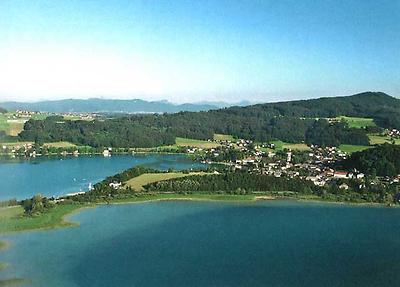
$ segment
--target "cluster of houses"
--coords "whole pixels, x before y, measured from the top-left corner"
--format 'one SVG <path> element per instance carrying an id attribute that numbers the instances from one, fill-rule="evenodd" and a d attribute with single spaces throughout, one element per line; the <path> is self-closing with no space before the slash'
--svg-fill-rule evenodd
<path id="1" fill-rule="evenodd" d="M 229 149 L 236 148 L 248 155 L 244 158 L 228 162 L 232 169 L 268 175 L 278 177 L 296 178 L 296 177 L 312 181 L 316 186 L 324 186 L 333 181 L 341 179 L 359 179 L 361 182 L 365 175 L 355 170 L 351 171 L 342 171 L 331 168 L 331 164 L 344 159 L 348 156 L 347 154 L 336 147 L 322 147 L 311 145 L 309 151 L 304 151 L 303 160 L 299 161 L 292 160 L 297 156 L 290 149 L 283 152 L 275 152 L 273 144 L 263 144 L 255 145 L 251 140 L 239 140 L 235 142 L 225 141 L 218 141 L 224 148 Z M 205 151 L 218 157 L 220 150 L 210 149 Z M 349 189 L 345 183 L 338 186 L 343 189 Z M 190 153 L 195 153 L 199 149 L 190 149 Z"/>
<path id="2" fill-rule="evenodd" d="M 78 118 L 79 120 L 83 120 L 90 121 L 95 119 L 98 115 L 93 113 L 75 113 L 69 112 L 71 113 L 63 113 L 60 115 L 67 119 L 70 118 Z"/>
<path id="3" fill-rule="evenodd" d="M 238 162 L 235 163 L 235 168 L 243 169 L 243 167 L 253 166 L 249 169 L 252 172 L 258 172 L 262 174 L 271 175 L 276 177 L 280 177 L 284 176 L 289 178 L 293 178 L 297 177 L 311 181 L 318 186 L 324 186 L 333 180 L 340 179 L 360 179 L 364 178 L 364 174 L 353 170 L 352 172 L 335 170 L 330 167 L 330 164 L 338 160 L 346 158 L 346 154 L 334 147 L 323 148 L 315 146 L 311 146 L 311 150 L 307 155 L 308 157 L 306 161 L 299 163 L 293 163 L 293 151 L 286 151 L 286 158 L 277 157 L 275 153 L 269 152 L 268 157 L 276 160 L 265 162 L 262 158 L 258 157 L 251 158 L 251 160 L 245 160 L 240 163 Z M 341 188 L 347 189 L 346 185 L 342 185 Z"/>
<path id="4" fill-rule="evenodd" d="M 393 129 L 388 132 L 388 136 L 392 137 L 393 138 L 400 138 L 400 131 L 396 129 Z"/>
<path id="5" fill-rule="evenodd" d="M 17 155 L 21 155 L 21 154 L 25 155 L 29 155 L 30 157 L 34 157 L 37 155 L 35 150 L 33 148 L 33 144 L 31 143 L 20 143 L 22 144 L 8 145 L 2 145 L 2 149 L 1 153 L 4 154 L 11 154 L 12 157 L 15 157 Z"/>
<path id="6" fill-rule="evenodd" d="M 13 119 L 26 118 L 30 118 L 35 115 L 41 114 L 40 112 L 24 110 L 16 110 L 15 113 L 14 113 L 7 118 Z"/>

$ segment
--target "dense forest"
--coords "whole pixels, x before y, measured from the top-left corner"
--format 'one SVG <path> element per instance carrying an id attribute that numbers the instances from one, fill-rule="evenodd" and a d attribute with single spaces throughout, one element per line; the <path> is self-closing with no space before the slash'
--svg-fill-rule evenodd
<path id="1" fill-rule="evenodd" d="M 354 168 L 370 175 L 387 176 L 395 176 L 400 174 L 400 146 L 389 144 L 384 144 L 376 147 L 359 152 L 354 153 L 346 160 L 341 163 L 342 166 L 349 169 Z"/>
<path id="2" fill-rule="evenodd" d="M 63 140 L 82 145 L 124 147 L 149 147 L 174 143 L 175 136 L 198 139 L 207 139 L 212 138 L 214 133 L 228 134 L 236 137 L 265 142 L 271 140 L 277 139 L 289 142 L 304 142 L 312 144 L 335 146 L 341 144 L 369 144 L 365 129 L 351 129 L 344 123 L 336 123 L 330 124 L 323 118 L 341 116 L 372 117 L 379 126 L 386 127 L 400 128 L 400 101 L 383 93 L 375 93 L 369 92 L 346 97 L 338 97 L 276 103 L 262 104 L 245 107 L 234 107 L 204 112 L 181 112 L 173 114 L 164 114 L 138 115 L 92 122 L 78 121 L 65 121 L 57 120 L 52 117 L 44 121 L 37 121 L 31 120 L 26 123 L 23 131 L 20 135 L 20 140 L 30 140 L 38 142 L 57 141 Z"/>
<path id="3" fill-rule="evenodd" d="M 173 144 L 175 141 L 175 136 L 155 127 L 144 126 L 128 118 L 116 118 L 111 120 L 79 121 L 75 121 L 63 120 L 63 118 L 58 116 L 52 116 L 42 120 L 30 120 L 25 123 L 24 130 L 20 135 L 20 139 L 34 141 L 39 144 L 46 142 L 67 141 L 81 145 L 88 145 L 94 147 L 149 147 Z"/>

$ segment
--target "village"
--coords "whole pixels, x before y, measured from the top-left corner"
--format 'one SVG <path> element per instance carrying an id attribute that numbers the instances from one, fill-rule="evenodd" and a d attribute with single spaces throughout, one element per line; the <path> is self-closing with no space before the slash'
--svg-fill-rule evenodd
<path id="1" fill-rule="evenodd" d="M 249 140 L 240 139 L 236 141 L 229 141 L 223 140 L 218 142 L 221 146 L 217 148 L 206 149 L 196 148 L 188 148 L 187 152 L 191 154 L 202 154 L 201 158 L 203 163 L 218 163 L 222 155 L 231 155 L 231 159 L 226 157 L 223 163 L 229 166 L 231 170 L 267 175 L 277 177 L 294 178 L 298 178 L 312 181 L 314 185 L 322 187 L 329 185 L 333 182 L 339 183 L 338 187 L 345 190 L 349 189 L 346 180 L 358 180 L 361 189 L 364 185 L 366 175 L 356 169 L 346 170 L 338 168 L 337 163 L 347 158 L 349 154 L 342 151 L 336 147 L 322 147 L 311 145 L 308 150 L 276 149 L 273 143 L 256 144 Z M 400 182 L 400 174 L 392 178 L 386 177 L 375 177 L 370 184 L 391 184 Z"/>

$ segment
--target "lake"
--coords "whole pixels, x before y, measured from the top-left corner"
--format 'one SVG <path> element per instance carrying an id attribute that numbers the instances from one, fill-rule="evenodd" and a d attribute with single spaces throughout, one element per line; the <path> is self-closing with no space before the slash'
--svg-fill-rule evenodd
<path id="1" fill-rule="evenodd" d="M 256 286 L 334 286 L 397 286 L 400 281 L 400 209 L 396 208 L 364 207 L 276 200 L 268 202 L 247 203 L 187 202 L 159 202 L 112 206 L 103 206 L 76 214 L 70 219 L 80 222 L 80 226 L 74 228 L 22 233 L 6 237 L 12 244 L 11 249 L 0 252 L 0 261 L 11 263 L 10 267 L 0 272 L 0 278 L 23 277 L 32 280 L 31 286 L 85 287 L 164 286 Z"/>
<path id="2" fill-rule="evenodd" d="M 96 156 L 62 157 L 43 157 L 23 159 L 6 159 L 0 160 L 0 200 L 13 198 L 22 199 L 28 198 L 38 193 L 48 196 L 58 196 L 70 193 L 88 190 L 89 183 L 93 184 L 100 181 L 106 177 L 120 172 L 133 166 L 140 165 L 162 170 L 167 170 L 170 168 L 179 170 L 186 169 L 208 167 L 206 165 L 193 161 L 185 155 L 169 154 L 153 154 L 137 155 L 119 155 L 110 157 Z"/>

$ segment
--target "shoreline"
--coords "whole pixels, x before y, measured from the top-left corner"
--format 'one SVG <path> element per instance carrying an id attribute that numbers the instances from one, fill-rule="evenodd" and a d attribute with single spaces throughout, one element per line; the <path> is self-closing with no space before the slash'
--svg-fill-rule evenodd
<path id="1" fill-rule="evenodd" d="M 73 210 L 68 210 L 59 217 L 59 220 L 40 227 L 35 227 L 18 230 L 12 230 L 0 231 L 0 237 L 5 235 L 16 234 L 22 232 L 29 232 L 49 230 L 79 226 L 79 222 L 71 221 L 70 217 L 87 209 L 97 208 L 98 206 L 111 205 L 122 205 L 169 201 L 181 201 L 204 202 L 246 203 L 256 203 L 281 200 L 295 201 L 299 202 L 310 203 L 332 204 L 338 206 L 361 207 L 388 208 L 399 208 L 399 206 L 388 206 L 384 203 L 362 202 L 348 202 L 334 201 L 315 198 L 307 198 L 286 196 L 266 195 L 249 194 L 245 195 L 215 194 L 190 194 L 184 195 L 176 193 L 170 193 L 168 194 L 156 194 L 142 195 L 134 198 L 115 200 L 108 203 L 104 202 L 77 204 L 61 204 L 60 206 L 69 207 Z M 8 242 L 0 240 L 0 251 L 2 250 L 6 250 L 12 245 Z M 51 212 L 43 214 L 43 216 L 51 214 L 52 210 L 49 211 Z M 2 241 L 4 246 L 1 246 Z"/>
<path id="2" fill-rule="evenodd" d="M 72 210 L 67 210 L 54 222 L 48 224 L 37 228 L 36 227 L 19 230 L 0 232 L 0 251 L 7 251 L 12 245 L 9 240 L 3 238 L 5 237 L 18 235 L 19 233 L 32 232 L 49 231 L 62 228 L 71 228 L 80 226 L 80 221 L 73 221 L 71 217 L 88 209 L 96 208 L 100 206 L 109 205 L 119 205 L 138 204 L 169 201 L 208 202 L 218 202 L 242 204 L 254 204 L 262 202 L 267 202 L 279 200 L 286 200 L 307 203 L 313 203 L 328 204 L 353 207 L 380 208 L 386 207 L 386 205 L 378 203 L 361 203 L 343 202 L 313 199 L 290 197 L 286 196 L 247 194 L 248 195 L 204 194 L 180 194 L 174 193 L 172 194 L 154 194 L 144 195 L 133 198 L 118 200 L 108 203 L 74 204 L 69 204 L 69 207 L 73 207 Z M 22 284 L 29 281 L 19 278 L 13 278 L 9 280 L 0 281 L 0 286 L 15 286 L 12 284 Z M 0 262 L 0 271 L 7 269 L 9 265 L 7 262 Z"/>
<path id="3" fill-rule="evenodd" d="M 70 157 L 74 157 L 74 158 L 82 156 L 104 156 L 102 152 L 100 153 L 101 152 L 97 153 L 80 153 L 79 155 L 75 155 L 72 153 L 63 154 L 59 153 L 37 154 L 34 156 L 30 156 L 18 154 L 8 153 L 0 153 L 0 157 L 7 158 L 16 158 L 21 159 L 49 157 L 59 157 L 63 158 Z M 182 152 L 175 152 L 153 151 L 134 151 L 132 152 L 114 152 L 111 156 L 115 156 L 130 155 L 134 156 L 136 154 L 144 155 L 149 154 L 173 155 L 187 155 L 186 153 Z"/>

